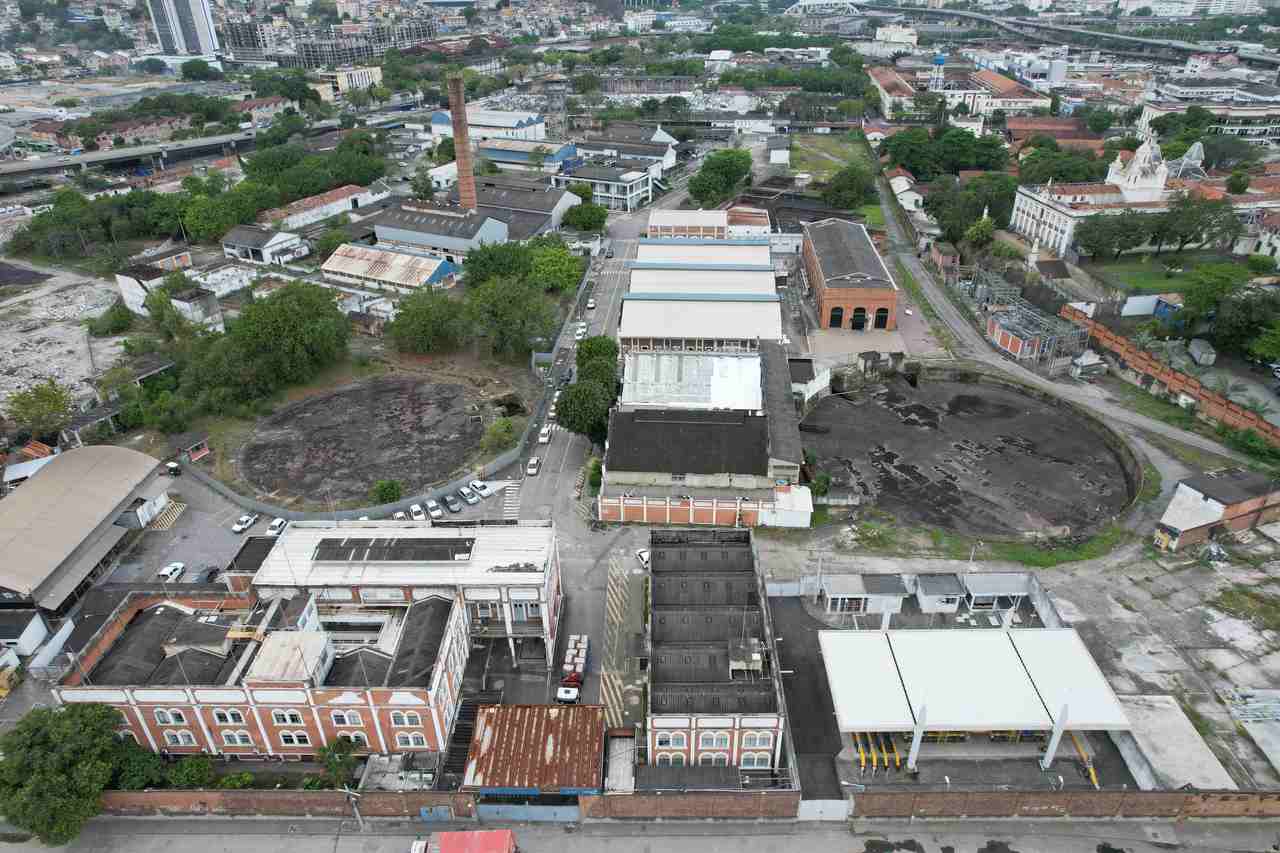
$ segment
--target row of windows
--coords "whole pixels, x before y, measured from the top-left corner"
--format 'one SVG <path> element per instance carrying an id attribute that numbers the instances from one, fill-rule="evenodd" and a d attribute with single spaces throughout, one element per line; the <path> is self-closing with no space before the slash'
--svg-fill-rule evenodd
<path id="1" fill-rule="evenodd" d="M 178 709 L 155 709 L 154 717 L 158 725 L 183 725 L 188 722 L 184 712 Z M 245 717 L 241 711 L 234 709 L 213 709 L 213 717 L 216 724 L 225 725 L 241 725 L 245 723 Z M 406 712 L 396 711 L 391 713 L 391 725 L 398 727 L 417 727 L 422 725 L 421 715 L 416 712 Z M 362 715 L 356 711 L 335 711 L 330 714 L 334 726 L 363 726 Z M 303 725 L 304 721 L 301 713 L 295 710 L 272 710 L 272 720 L 275 725 Z"/>
<path id="2" fill-rule="evenodd" d="M 698 749 L 728 749 L 730 742 L 730 736 L 728 732 L 700 732 Z M 741 736 L 741 749 L 768 749 L 772 747 L 772 734 L 767 732 L 748 732 Z M 656 736 L 656 748 L 682 749 L 687 747 L 687 735 L 682 732 L 659 732 Z"/>
<path id="3" fill-rule="evenodd" d="M 760 752 L 743 754 L 739 766 L 745 769 L 768 769 L 771 765 L 770 753 Z M 687 758 L 681 753 L 659 753 L 656 757 L 656 765 L 660 767 L 685 767 Z M 725 753 L 716 753 L 700 755 L 699 762 L 700 766 L 728 766 L 729 756 Z"/>

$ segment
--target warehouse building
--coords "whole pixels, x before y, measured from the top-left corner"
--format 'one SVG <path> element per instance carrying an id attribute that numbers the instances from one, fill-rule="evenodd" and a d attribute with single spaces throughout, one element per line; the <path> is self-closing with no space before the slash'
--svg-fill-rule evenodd
<path id="1" fill-rule="evenodd" d="M 566 190 L 547 183 L 546 179 L 533 175 L 525 176 L 518 173 L 505 173 L 500 175 L 476 176 L 474 180 L 478 210 L 508 222 L 509 239 L 522 240 L 543 233 L 560 229 L 564 215 L 571 207 L 581 203 L 580 197 Z M 460 189 L 455 185 L 449 195 L 449 204 L 461 205 Z"/>
<path id="2" fill-rule="evenodd" d="M 168 478 L 161 475 L 159 464 L 153 457 L 121 447 L 98 445 L 69 450 L 54 457 L 41 471 L 4 500 L 0 526 L 0 607 L 38 608 L 46 614 L 61 616 L 75 603 L 131 540 L 169 505 Z"/>
<path id="3" fill-rule="evenodd" d="M 1156 527 L 1154 539 L 1156 546 L 1164 550 L 1173 551 L 1275 521 L 1280 518 L 1280 482 L 1266 475 L 1242 469 L 1227 469 L 1181 480 Z"/>
<path id="4" fill-rule="evenodd" d="M 541 139 L 537 140 L 498 138 L 476 143 L 476 156 L 488 160 L 500 169 L 524 172 L 544 172 L 554 174 L 579 156 L 574 143 L 562 141 Z"/>
<path id="5" fill-rule="evenodd" d="M 577 820 L 577 796 L 602 794 L 604 786 L 605 711 L 602 705 L 487 705 L 478 709 L 460 790 L 476 793 L 482 812 L 489 803 L 546 806 L 545 817 L 551 817 L 557 806 L 561 810 L 558 819 Z"/>
<path id="6" fill-rule="evenodd" d="M 489 110 L 476 107 L 465 107 L 470 137 L 479 141 L 498 139 L 542 140 L 546 138 L 546 121 L 540 114 L 527 112 Z M 432 113 L 430 120 L 431 133 L 435 138 L 452 137 L 454 133 L 451 111 L 440 110 Z"/>
<path id="7" fill-rule="evenodd" d="M 341 214 L 367 207 L 390 196 L 390 189 L 383 181 L 376 181 L 367 188 L 354 185 L 345 185 L 317 195 L 297 200 L 283 207 L 266 211 L 258 215 L 258 223 L 281 229 L 298 229 Z"/>
<path id="8" fill-rule="evenodd" d="M 820 327 L 855 331 L 897 329 L 898 288 L 864 226 L 841 219 L 827 219 L 805 225 L 802 249 L 802 264 L 817 307 Z"/>
<path id="9" fill-rule="evenodd" d="M 763 342 L 784 340 L 780 299 L 776 294 L 737 293 L 664 293 L 642 294 L 631 293 L 624 296 L 618 334 L 622 350 L 673 351 L 744 352 L 757 351 Z"/>
<path id="10" fill-rule="evenodd" d="M 345 244 L 334 251 L 321 268 L 324 278 L 328 281 L 408 295 L 422 288 L 453 286 L 458 268 L 452 263 L 440 258 L 353 244 Z"/>
<path id="11" fill-rule="evenodd" d="M 378 246 L 382 248 L 403 248 L 421 252 L 445 260 L 454 265 L 462 264 L 468 252 L 484 244 L 505 243 L 509 238 L 509 228 L 505 221 L 486 211 L 444 207 L 427 203 L 405 201 L 373 217 L 368 222 L 373 226 Z"/>
<path id="12" fill-rule="evenodd" d="M 310 253 L 310 247 L 298 234 L 252 225 L 238 225 L 222 238 L 224 256 L 235 260 L 264 265 L 289 263 Z"/>

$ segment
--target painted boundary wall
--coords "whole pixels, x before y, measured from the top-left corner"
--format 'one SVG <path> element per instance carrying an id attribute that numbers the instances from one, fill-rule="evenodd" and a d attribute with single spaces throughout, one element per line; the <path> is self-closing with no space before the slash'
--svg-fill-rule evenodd
<path id="1" fill-rule="evenodd" d="M 1280 445 L 1280 429 L 1270 423 L 1263 417 L 1235 403 L 1204 385 L 1197 379 L 1174 369 L 1143 350 L 1128 338 L 1118 334 L 1069 305 L 1064 305 L 1060 312 L 1061 316 L 1087 329 L 1098 346 L 1112 353 L 1122 361 L 1126 367 L 1165 386 L 1171 394 L 1183 393 L 1196 400 L 1196 414 L 1235 429 L 1253 430 L 1273 445 Z"/>
<path id="2" fill-rule="evenodd" d="M 862 793 L 851 796 L 850 815 L 856 819 L 893 818 L 992 818 L 996 817 L 1045 818 L 1280 818 L 1280 793 L 1096 791 L 1070 792 L 951 791 Z M 352 817 L 345 793 L 338 791 L 220 790 L 208 791 L 166 790 L 158 791 L 107 791 L 102 796 L 103 813 L 126 816 L 164 816 L 168 815 Z M 795 820 L 800 811 L 800 791 L 757 791 L 598 795 L 579 798 L 583 821 L 677 819 Z M 366 791 L 361 794 L 359 805 L 362 816 L 420 819 L 423 809 L 447 807 L 455 820 L 477 820 L 476 800 L 469 794 L 425 791 L 397 792 Z"/>
<path id="3" fill-rule="evenodd" d="M 750 500 L 693 499 L 634 497 L 621 498 L 597 496 L 597 517 L 602 522 L 631 522 L 651 524 L 706 525 L 725 527 L 753 527 L 759 525 L 762 513 L 775 511 L 775 503 Z"/>

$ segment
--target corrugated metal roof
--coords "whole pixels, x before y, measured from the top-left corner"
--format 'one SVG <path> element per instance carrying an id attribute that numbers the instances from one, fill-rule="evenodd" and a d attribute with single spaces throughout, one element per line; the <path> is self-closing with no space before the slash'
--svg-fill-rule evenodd
<path id="1" fill-rule="evenodd" d="M 445 261 L 438 259 L 353 244 L 344 244 L 338 248 L 322 266 L 322 272 L 365 278 L 403 287 L 414 288 L 423 286 L 430 282 Z"/>
<path id="2" fill-rule="evenodd" d="M 603 788 L 604 708 L 598 705 L 498 705 L 479 708 L 462 786 L 463 790 L 479 790 L 485 792 L 535 795 L 539 793 L 598 793 Z"/>

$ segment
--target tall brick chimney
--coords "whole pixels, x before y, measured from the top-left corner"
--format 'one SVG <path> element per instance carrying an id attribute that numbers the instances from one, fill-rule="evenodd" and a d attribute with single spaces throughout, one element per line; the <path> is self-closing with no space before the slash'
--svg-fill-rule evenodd
<path id="1" fill-rule="evenodd" d="M 467 211 L 476 211 L 478 203 L 469 138 L 463 78 L 461 74 L 449 75 L 448 82 L 449 102 L 451 114 L 457 171 L 460 206 Z"/>

